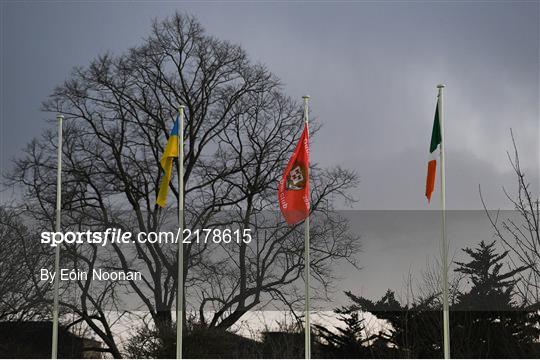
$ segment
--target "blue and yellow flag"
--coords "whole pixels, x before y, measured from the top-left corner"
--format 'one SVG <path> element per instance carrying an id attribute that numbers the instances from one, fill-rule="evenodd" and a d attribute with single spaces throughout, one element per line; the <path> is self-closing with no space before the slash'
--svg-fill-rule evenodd
<path id="1" fill-rule="evenodd" d="M 171 132 L 166 146 L 163 154 L 160 161 L 161 166 L 164 171 L 164 176 L 161 183 L 159 190 L 158 196 L 155 202 L 161 207 L 165 207 L 166 203 L 169 185 L 170 181 L 172 177 L 172 172 L 173 162 L 174 158 L 178 158 L 178 145 L 179 137 L 178 139 L 179 127 L 179 116 L 177 116 L 174 126 Z"/>

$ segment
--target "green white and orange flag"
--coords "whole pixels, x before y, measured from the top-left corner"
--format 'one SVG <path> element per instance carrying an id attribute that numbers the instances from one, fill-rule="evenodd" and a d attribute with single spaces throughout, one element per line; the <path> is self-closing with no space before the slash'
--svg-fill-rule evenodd
<path id="1" fill-rule="evenodd" d="M 430 158 L 428 161 L 428 168 L 426 182 L 426 186 L 425 195 L 430 203 L 432 193 L 433 193 L 435 185 L 436 174 L 437 160 L 437 155 L 436 151 L 440 144 L 442 139 L 441 134 L 439 118 L 439 104 L 437 100 L 437 103 L 434 120 L 431 139 L 430 146 Z"/>

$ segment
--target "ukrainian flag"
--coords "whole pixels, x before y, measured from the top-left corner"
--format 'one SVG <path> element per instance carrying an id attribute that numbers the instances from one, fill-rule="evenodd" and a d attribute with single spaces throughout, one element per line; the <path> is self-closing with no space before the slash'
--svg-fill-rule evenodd
<path id="1" fill-rule="evenodd" d="M 162 156 L 160 162 L 161 166 L 164 171 L 164 176 L 161 183 L 159 190 L 158 196 L 155 202 L 161 207 L 165 207 L 166 203 L 169 185 L 170 181 L 172 177 L 172 171 L 174 158 L 178 158 L 178 149 L 179 133 L 179 115 L 178 115 L 175 122 Z"/>

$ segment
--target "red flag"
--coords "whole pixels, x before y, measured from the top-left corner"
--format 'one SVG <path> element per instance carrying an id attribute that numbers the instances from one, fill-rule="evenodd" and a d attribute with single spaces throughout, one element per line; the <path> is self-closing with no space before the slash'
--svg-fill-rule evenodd
<path id="1" fill-rule="evenodd" d="M 309 192 L 309 136 L 307 123 L 306 124 L 298 143 L 284 173 L 283 177 L 279 184 L 278 191 L 278 197 L 280 209 L 286 221 L 289 225 L 293 225 L 305 219 L 309 214 L 310 203 Z"/>

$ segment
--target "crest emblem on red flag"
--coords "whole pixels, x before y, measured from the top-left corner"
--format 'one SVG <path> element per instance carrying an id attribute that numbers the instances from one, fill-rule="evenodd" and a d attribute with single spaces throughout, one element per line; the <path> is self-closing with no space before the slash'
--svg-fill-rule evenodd
<path id="1" fill-rule="evenodd" d="M 307 169 L 300 164 L 296 163 L 292 168 L 288 175 L 286 185 L 287 190 L 300 190 L 304 189 L 307 183 Z"/>

